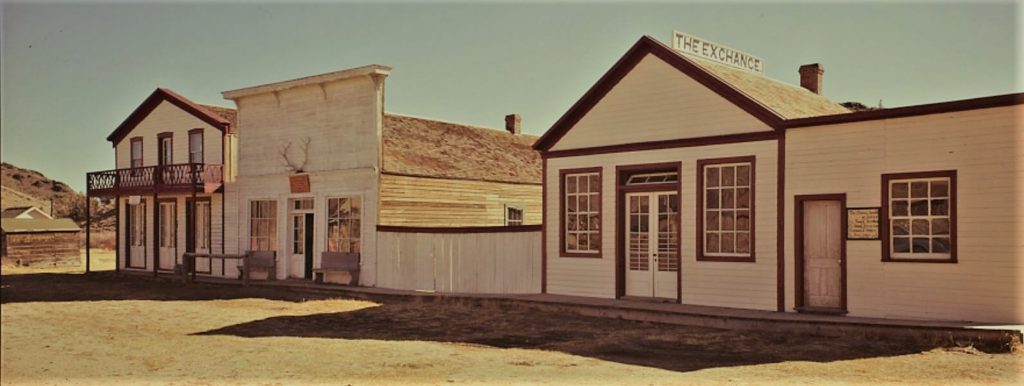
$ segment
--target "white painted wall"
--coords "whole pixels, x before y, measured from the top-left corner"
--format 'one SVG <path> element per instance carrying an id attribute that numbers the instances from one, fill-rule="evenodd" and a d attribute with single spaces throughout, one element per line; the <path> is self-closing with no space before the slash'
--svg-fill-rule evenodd
<path id="1" fill-rule="evenodd" d="M 648 54 L 567 133 L 551 149 L 562 150 L 629 143 L 768 131 L 773 130 L 732 103 L 655 56 Z"/>
<path id="2" fill-rule="evenodd" d="M 622 165 L 668 162 L 682 162 L 681 180 L 682 184 L 681 206 L 682 222 L 681 256 L 682 282 L 682 303 L 689 304 L 772 310 L 776 310 L 776 238 L 777 230 L 776 205 L 777 143 L 773 140 L 744 143 L 548 159 L 546 181 L 547 187 L 546 208 L 547 289 L 549 293 L 610 298 L 615 296 L 615 259 L 616 243 L 623 241 L 615 239 L 616 207 L 615 166 Z M 755 263 L 696 261 L 696 182 L 697 160 L 755 155 Z M 559 169 L 603 167 L 602 180 L 602 259 L 560 257 L 559 230 L 562 225 L 559 209 Z"/>
<path id="3" fill-rule="evenodd" d="M 158 154 L 158 134 L 164 132 L 173 132 L 173 164 L 188 163 L 188 130 L 199 128 L 204 129 L 204 155 L 206 163 L 215 164 L 222 164 L 222 131 L 205 122 L 167 101 L 163 101 L 120 142 L 115 146 L 116 168 L 129 168 L 131 164 L 131 137 L 143 137 L 143 156 L 144 166 L 152 166 L 157 164 Z"/>
<path id="4" fill-rule="evenodd" d="M 881 241 L 847 241 L 848 309 L 851 316 L 934 319 L 1024 323 L 1024 125 L 1024 106 L 1005 107 L 789 130 L 787 134 L 786 219 L 793 219 L 794 195 L 828 193 L 847 193 L 847 207 L 876 207 L 881 205 L 881 173 L 892 173 L 957 169 L 957 236 L 958 264 L 881 262 Z M 795 300 L 793 222 L 786 222 L 786 309 L 792 309 Z"/>
<path id="5" fill-rule="evenodd" d="M 541 282 L 541 232 L 529 232 L 475 233 L 416 233 L 378 232 L 379 242 L 378 286 L 387 288 L 462 293 L 539 293 Z"/>

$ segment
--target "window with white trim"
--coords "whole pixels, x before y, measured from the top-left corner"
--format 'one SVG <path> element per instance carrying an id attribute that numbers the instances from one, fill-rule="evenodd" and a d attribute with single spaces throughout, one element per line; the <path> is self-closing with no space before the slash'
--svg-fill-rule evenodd
<path id="1" fill-rule="evenodd" d="M 510 226 L 516 226 L 523 225 L 524 214 L 524 210 L 518 207 L 506 205 L 505 210 L 505 225 Z"/>
<path id="2" fill-rule="evenodd" d="M 277 212 L 275 200 L 254 200 L 250 202 L 250 215 L 249 250 L 256 251 L 276 251 L 277 229 L 276 216 Z"/>
<path id="3" fill-rule="evenodd" d="M 562 222 L 564 239 L 563 252 L 568 255 L 584 256 L 588 255 L 599 256 L 601 248 L 601 181 L 599 172 L 570 173 L 563 175 L 563 203 L 565 210 L 564 217 Z"/>
<path id="4" fill-rule="evenodd" d="M 327 250 L 331 252 L 344 252 L 361 253 L 361 199 L 358 195 L 349 197 L 327 198 Z"/>
<path id="5" fill-rule="evenodd" d="M 753 167 L 751 162 L 705 164 L 703 168 L 703 252 L 704 257 L 751 258 L 753 225 L 752 218 L 754 209 L 752 175 Z"/>
<path id="6" fill-rule="evenodd" d="M 952 241 L 952 228 L 951 209 L 953 197 L 950 177 L 932 177 L 928 178 L 888 179 L 888 219 L 890 256 L 894 258 L 919 259 L 951 259 Z"/>

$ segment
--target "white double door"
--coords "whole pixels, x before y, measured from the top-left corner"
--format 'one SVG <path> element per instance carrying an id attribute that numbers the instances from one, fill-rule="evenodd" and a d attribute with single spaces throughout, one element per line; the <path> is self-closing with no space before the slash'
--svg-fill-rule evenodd
<path id="1" fill-rule="evenodd" d="M 678 272 L 680 268 L 679 239 L 680 214 L 679 209 L 679 198 L 677 192 L 644 192 L 626 194 L 625 216 L 626 276 L 625 294 L 629 296 L 671 299 L 678 299 Z"/>

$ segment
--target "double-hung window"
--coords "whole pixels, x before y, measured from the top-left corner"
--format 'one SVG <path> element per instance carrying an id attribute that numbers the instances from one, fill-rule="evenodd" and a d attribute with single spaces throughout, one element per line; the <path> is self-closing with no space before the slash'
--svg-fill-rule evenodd
<path id="1" fill-rule="evenodd" d="M 277 223 L 276 218 L 277 210 L 276 206 L 277 202 L 273 200 L 255 200 L 250 202 L 250 218 L 249 249 L 253 251 L 275 251 L 277 238 Z"/>
<path id="2" fill-rule="evenodd" d="M 349 197 L 327 198 L 327 250 L 331 252 L 342 252 L 361 253 L 361 199 L 358 195 Z"/>
<path id="3" fill-rule="evenodd" d="M 200 164 L 204 163 L 203 142 L 203 129 L 194 129 L 189 131 L 189 163 L 195 163 Z"/>
<path id="4" fill-rule="evenodd" d="M 956 262 L 955 248 L 956 178 L 956 171 L 940 171 L 914 173 L 886 174 L 882 176 L 883 200 L 882 217 L 883 261 Z"/>
<path id="5" fill-rule="evenodd" d="M 560 174 L 562 218 L 560 231 L 561 247 L 561 255 L 567 257 L 601 257 L 602 238 L 601 233 L 601 168 L 589 168 L 585 169 L 562 170 Z"/>
<path id="6" fill-rule="evenodd" d="M 731 261 L 754 262 L 754 156 L 729 158 L 698 161 L 698 205 L 703 216 L 698 222 L 698 249 L 697 260 L 710 261 Z"/>

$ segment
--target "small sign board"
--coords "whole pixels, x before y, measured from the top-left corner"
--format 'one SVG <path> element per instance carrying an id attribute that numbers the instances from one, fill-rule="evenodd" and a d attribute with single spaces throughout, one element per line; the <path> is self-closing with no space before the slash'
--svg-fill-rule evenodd
<path id="1" fill-rule="evenodd" d="M 866 208 L 847 208 L 847 240 L 880 240 L 879 227 L 879 216 L 880 208 L 876 207 L 868 207 Z"/>
<path id="2" fill-rule="evenodd" d="M 713 42 L 691 35 L 676 31 L 673 31 L 672 48 L 684 54 L 702 58 L 737 68 L 764 75 L 764 63 L 763 59 L 747 53 Z"/>
<path id="3" fill-rule="evenodd" d="M 135 195 L 133 195 L 128 197 L 128 205 L 139 205 L 141 202 L 141 196 Z"/>
<path id="4" fill-rule="evenodd" d="M 306 193 L 310 192 L 310 183 L 308 174 L 294 174 L 289 176 L 290 188 L 291 193 Z"/>

